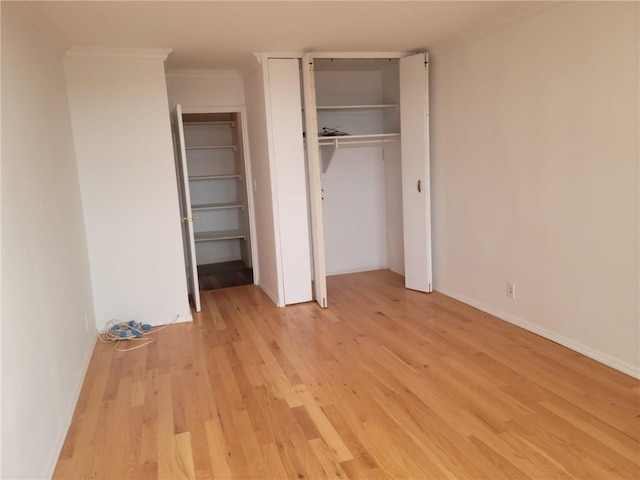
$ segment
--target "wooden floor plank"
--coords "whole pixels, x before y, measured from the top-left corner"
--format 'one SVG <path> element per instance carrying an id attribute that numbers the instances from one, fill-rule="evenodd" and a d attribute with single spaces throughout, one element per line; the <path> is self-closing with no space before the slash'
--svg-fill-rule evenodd
<path id="1" fill-rule="evenodd" d="M 97 343 L 53 478 L 141 478 L 370 479 L 405 478 L 640 479 L 640 381 L 443 295 L 418 293 L 404 288 L 403 278 L 387 270 L 328 277 L 329 307 L 326 311 L 311 303 L 277 308 L 259 288 L 252 285 L 202 292 L 203 311 L 189 324 L 177 324 L 153 334 L 157 341 L 132 352 L 114 352 L 112 344 Z"/>

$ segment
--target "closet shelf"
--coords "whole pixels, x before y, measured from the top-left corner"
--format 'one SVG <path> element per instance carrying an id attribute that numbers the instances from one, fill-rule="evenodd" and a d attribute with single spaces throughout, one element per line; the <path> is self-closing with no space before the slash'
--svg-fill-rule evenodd
<path id="1" fill-rule="evenodd" d="M 236 174 L 229 174 L 225 175 L 215 175 L 193 176 L 189 176 L 189 180 L 191 181 L 204 180 L 209 180 L 232 179 L 240 179 L 242 175 Z"/>
<path id="2" fill-rule="evenodd" d="M 200 204 L 192 204 L 192 211 L 216 210 L 227 209 L 232 209 L 239 208 L 244 209 L 244 205 L 241 203 L 237 203 L 234 202 L 230 203 L 222 203 Z"/>
<path id="3" fill-rule="evenodd" d="M 191 146 L 185 147 L 187 151 L 194 150 L 203 150 L 222 149 L 231 149 L 236 150 L 236 146 L 234 145 L 217 145 L 215 146 Z"/>
<path id="4" fill-rule="evenodd" d="M 222 230 L 218 231 L 194 232 L 194 241 L 197 242 L 213 241 L 230 240 L 234 240 L 239 239 L 246 240 L 246 235 L 239 230 Z"/>
<path id="5" fill-rule="evenodd" d="M 338 148 L 342 145 L 348 146 L 349 145 L 373 144 L 397 141 L 401 138 L 399 133 L 384 133 L 382 134 L 352 135 L 336 136 L 319 136 L 318 141 L 320 146 L 333 146 L 334 148 Z"/>
<path id="6" fill-rule="evenodd" d="M 386 133 L 382 134 L 353 135 L 335 136 L 318 136 L 318 143 L 319 147 L 328 147 L 321 149 L 322 157 L 322 172 L 326 173 L 333 158 L 336 150 L 342 147 L 370 145 L 384 145 L 385 143 L 398 142 L 400 138 L 400 133 Z"/>
<path id="7" fill-rule="evenodd" d="M 365 105 L 341 105 L 321 106 L 317 106 L 316 109 L 319 110 L 329 111 L 332 110 L 336 111 L 343 110 L 382 110 L 389 109 L 391 110 L 400 108 L 398 104 L 367 104 Z"/>
<path id="8" fill-rule="evenodd" d="M 226 121 L 193 121 L 185 122 L 184 125 L 187 126 L 212 125 L 230 125 L 231 127 L 235 127 L 235 122 L 230 120 Z"/>

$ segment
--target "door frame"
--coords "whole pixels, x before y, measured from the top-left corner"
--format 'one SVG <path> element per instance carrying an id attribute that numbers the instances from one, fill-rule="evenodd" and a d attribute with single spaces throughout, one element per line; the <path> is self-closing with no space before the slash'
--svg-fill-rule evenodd
<path id="1" fill-rule="evenodd" d="M 174 137 L 175 160 L 180 209 L 180 221 L 183 243 L 185 266 L 185 271 L 188 289 L 191 295 L 196 312 L 201 312 L 201 304 L 196 259 L 193 224 L 193 217 L 190 199 L 190 190 L 188 174 L 184 125 L 181 106 L 179 103 L 171 113 L 172 133 Z"/>
<path id="2" fill-rule="evenodd" d="M 419 54 L 423 54 L 428 63 L 429 54 L 425 52 L 313 52 L 303 54 L 302 72 L 305 76 L 307 72 L 305 62 L 311 62 L 317 58 L 363 59 L 394 58 L 401 59 Z M 315 106 L 315 88 L 312 92 L 311 87 L 314 83 L 304 78 L 304 101 L 305 115 L 315 115 L 315 112 L 308 111 L 311 106 Z M 308 166 L 307 174 L 311 180 L 313 171 L 321 171 L 321 156 L 319 152 L 311 155 L 307 149 Z M 429 282 L 428 287 L 425 291 L 430 292 L 432 288 L 431 236 L 431 212 L 428 211 L 427 225 L 428 231 L 428 255 L 429 259 L 428 274 Z M 318 241 L 324 241 L 324 225 L 318 226 L 314 221 L 323 218 L 321 210 L 319 215 L 314 216 L 310 219 L 312 235 L 320 237 Z M 318 191 L 308 190 L 309 200 L 312 204 L 317 203 L 322 210 L 322 200 L 317 198 L 321 193 L 320 189 L 314 189 Z M 426 167 L 427 171 L 427 187 L 426 194 L 430 198 L 431 186 L 429 177 L 430 161 L 429 149 L 427 145 Z M 324 304 L 319 305 L 326 307 L 328 302 L 328 296 L 326 292 L 326 270 L 325 273 L 325 295 Z M 429 92 L 429 83 L 427 78 L 427 103 Z M 427 136 L 429 128 L 429 124 L 427 119 Z M 430 209 L 430 201 L 426 202 Z M 317 118 L 313 125 L 317 125 Z"/>
<path id="3" fill-rule="evenodd" d="M 257 244 L 257 240 L 255 234 L 256 230 L 254 200 L 252 184 L 253 185 L 251 162 L 249 147 L 246 106 L 210 107 L 212 106 L 192 107 L 188 107 L 182 106 L 182 114 L 209 113 L 236 113 L 240 114 L 242 144 L 244 156 L 245 195 L 247 200 L 249 235 L 253 273 L 253 279 L 254 285 L 259 285 L 259 268 Z"/>

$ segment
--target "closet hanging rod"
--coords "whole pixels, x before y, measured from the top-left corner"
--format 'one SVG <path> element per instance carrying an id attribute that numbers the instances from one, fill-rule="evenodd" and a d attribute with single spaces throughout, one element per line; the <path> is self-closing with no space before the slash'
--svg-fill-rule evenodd
<path id="1" fill-rule="evenodd" d="M 397 138 L 389 139 L 365 140 L 346 140 L 336 138 L 331 140 L 330 142 L 319 142 L 318 145 L 321 146 L 332 146 L 338 149 L 341 145 L 344 146 L 354 145 L 375 144 L 397 142 L 398 140 Z"/>

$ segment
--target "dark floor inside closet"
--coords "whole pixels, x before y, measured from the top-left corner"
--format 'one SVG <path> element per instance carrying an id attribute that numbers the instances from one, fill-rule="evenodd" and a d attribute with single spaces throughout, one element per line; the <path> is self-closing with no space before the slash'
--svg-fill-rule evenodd
<path id="1" fill-rule="evenodd" d="M 225 262 L 198 266 L 198 271 L 199 287 L 200 291 L 205 291 L 244 285 L 253 284 L 253 270 L 245 265 L 242 261 L 233 261 L 229 262 Z"/>

